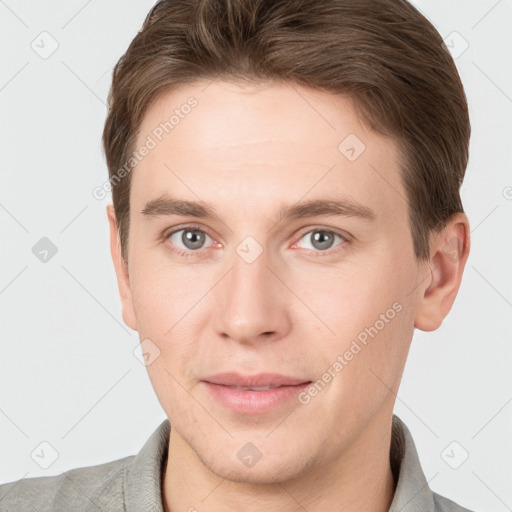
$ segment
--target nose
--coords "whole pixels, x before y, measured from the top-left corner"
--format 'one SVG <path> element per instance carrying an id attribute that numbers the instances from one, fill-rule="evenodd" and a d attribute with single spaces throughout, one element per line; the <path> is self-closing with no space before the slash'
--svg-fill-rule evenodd
<path id="1" fill-rule="evenodd" d="M 268 254 L 264 251 L 254 261 L 248 262 L 236 252 L 233 257 L 231 270 L 222 281 L 217 288 L 215 300 L 215 327 L 217 334 L 224 338 L 245 344 L 253 344 L 268 340 L 275 341 L 286 336 L 291 329 L 290 308 L 292 300 L 291 294 L 283 283 L 283 277 L 278 278 L 276 270 L 270 268 Z"/>

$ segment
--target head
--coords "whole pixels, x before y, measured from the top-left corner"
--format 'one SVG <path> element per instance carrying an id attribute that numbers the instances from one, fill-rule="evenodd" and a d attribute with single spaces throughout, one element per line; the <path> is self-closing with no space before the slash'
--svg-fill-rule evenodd
<path id="1" fill-rule="evenodd" d="M 186 0 L 158 2 L 114 70 L 103 140 L 114 201 L 107 208 L 111 231 L 111 246 L 122 302 L 124 320 L 151 348 L 150 379 L 174 430 L 210 469 L 223 477 L 264 483 L 271 474 L 289 478 L 338 456 L 369 423 L 389 419 L 415 327 L 429 332 L 439 327 L 455 300 L 469 250 L 469 226 L 458 194 L 467 164 L 470 127 L 466 98 L 456 67 L 435 27 L 405 0 L 328 0 L 304 1 Z M 298 397 L 259 415 L 232 411 L 215 400 L 204 380 L 220 372 L 285 374 L 311 383 Z M 236 455 L 249 439 L 264 456 L 249 473 Z"/>

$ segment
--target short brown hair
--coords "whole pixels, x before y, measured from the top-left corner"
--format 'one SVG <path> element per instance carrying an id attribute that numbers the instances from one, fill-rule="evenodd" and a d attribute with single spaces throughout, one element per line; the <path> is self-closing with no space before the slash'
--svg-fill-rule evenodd
<path id="1" fill-rule="evenodd" d="M 405 0 L 162 0 L 152 8 L 139 31 L 114 68 L 102 141 L 107 163 L 123 256 L 127 261 L 128 251 L 130 172 L 120 180 L 115 171 L 125 166 L 134 150 L 139 129 L 148 106 L 160 95 L 180 85 L 204 79 L 220 78 L 235 82 L 286 81 L 334 93 L 350 94 L 361 120 L 371 128 L 395 141 L 399 151 L 401 172 L 409 207 L 409 221 L 417 260 L 429 258 L 429 237 L 433 230 L 439 231 L 455 212 L 464 212 L 459 192 L 467 165 L 471 130 L 466 96 L 455 64 L 436 29 L 419 11 Z"/>

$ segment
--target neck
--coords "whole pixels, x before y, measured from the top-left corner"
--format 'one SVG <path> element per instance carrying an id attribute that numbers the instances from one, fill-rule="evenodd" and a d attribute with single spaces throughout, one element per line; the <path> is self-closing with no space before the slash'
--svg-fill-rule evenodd
<path id="1" fill-rule="evenodd" d="M 210 471 L 181 436 L 171 428 L 169 451 L 172 456 L 167 458 L 162 478 L 162 499 L 165 512 L 189 511 L 194 512 L 227 512 L 243 510 L 249 512 L 265 510 L 271 512 L 317 512 L 334 509 L 339 512 L 353 512 L 359 510 L 370 512 L 388 512 L 396 487 L 390 463 L 391 417 L 385 419 L 374 417 L 341 453 L 335 455 L 328 461 L 323 463 L 319 461 L 307 472 L 291 480 L 279 480 L 278 476 L 273 484 L 254 484 L 228 480 Z"/>

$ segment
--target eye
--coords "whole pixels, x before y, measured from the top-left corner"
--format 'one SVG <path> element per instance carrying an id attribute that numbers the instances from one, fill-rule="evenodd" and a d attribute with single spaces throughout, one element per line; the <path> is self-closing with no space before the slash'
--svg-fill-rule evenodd
<path id="1" fill-rule="evenodd" d="M 301 236 L 300 240 L 306 240 L 306 242 L 310 243 L 313 251 L 316 252 L 325 252 L 332 248 L 336 238 L 340 239 L 343 242 L 337 245 L 343 245 L 348 241 L 345 237 L 335 231 L 323 229 L 315 229 L 307 232 Z M 293 248 L 297 246 L 298 242 L 293 245 Z"/>
<path id="2" fill-rule="evenodd" d="M 222 245 L 216 242 L 204 231 L 198 227 L 191 225 L 174 231 L 168 234 L 163 237 L 165 242 L 170 242 L 170 250 L 183 257 L 192 256 L 204 249 L 208 239 L 219 247 Z M 334 246 L 336 239 L 340 240 L 339 246 L 344 246 L 348 241 L 347 237 L 337 232 L 326 229 L 317 228 L 304 233 L 299 240 L 300 241 L 293 244 L 292 248 L 297 247 L 301 240 L 305 240 L 312 247 L 311 252 L 316 253 L 315 256 L 324 255 L 321 253 L 331 253 L 330 249 Z"/>
<path id="3" fill-rule="evenodd" d="M 192 226 L 188 226 L 170 233 L 163 238 L 171 242 L 172 250 L 185 257 L 189 253 L 198 252 L 199 250 L 204 248 L 205 241 L 212 238 L 202 230 Z"/>

